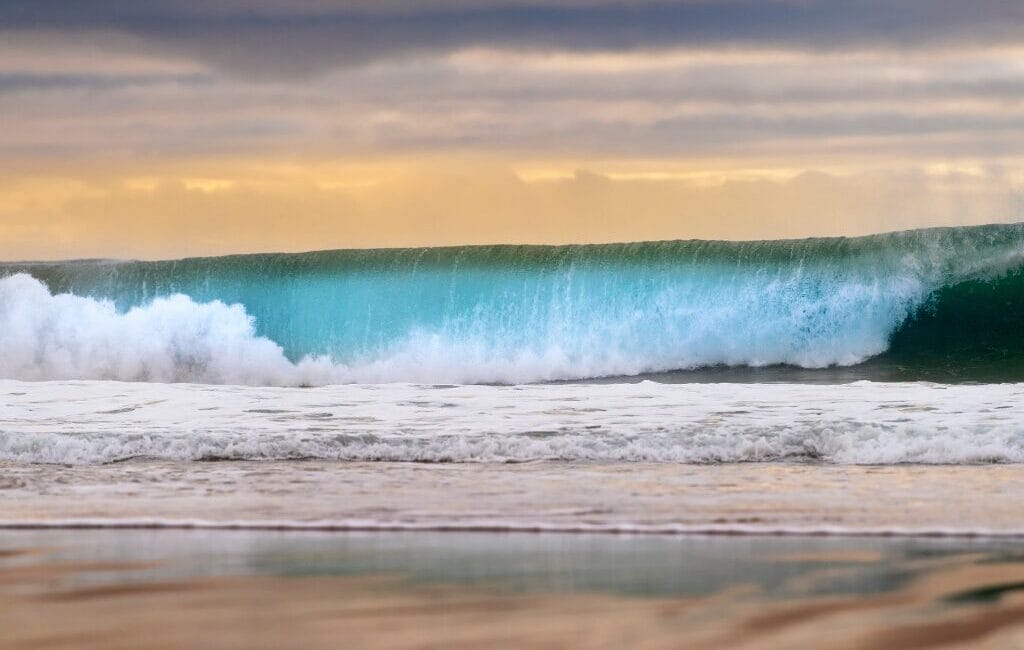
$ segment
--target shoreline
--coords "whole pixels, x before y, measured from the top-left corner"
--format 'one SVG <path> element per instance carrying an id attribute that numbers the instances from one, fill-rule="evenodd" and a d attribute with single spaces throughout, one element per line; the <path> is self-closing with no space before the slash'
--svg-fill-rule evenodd
<path id="1" fill-rule="evenodd" d="M 667 537 L 694 535 L 725 537 L 766 536 L 972 538 L 1024 539 L 1024 503 L 1016 496 L 1024 492 L 1024 465 L 886 466 L 846 466 L 827 464 L 751 464 L 681 465 L 666 463 L 614 463 L 550 461 L 518 464 L 415 464 L 396 462 L 276 461 L 189 462 L 149 460 L 106 465 L 48 466 L 0 462 L 0 529 L 162 529 L 489 533 L 513 533 Z"/>
<path id="2" fill-rule="evenodd" d="M 74 520 L 34 520 L 0 521 L 0 531 L 39 530 L 133 530 L 220 531 L 352 533 L 405 533 L 498 534 L 604 535 L 618 537 L 642 536 L 661 537 L 710 537 L 826 538 L 1006 540 L 1024 539 L 1024 530 L 909 529 L 901 528 L 862 529 L 830 527 L 788 528 L 769 528 L 754 526 L 689 526 L 679 525 L 645 526 L 641 525 L 595 526 L 582 525 L 566 526 L 535 524 L 452 524 L 446 525 L 384 522 L 256 521 L 162 520 L 114 520 L 106 519 Z"/>

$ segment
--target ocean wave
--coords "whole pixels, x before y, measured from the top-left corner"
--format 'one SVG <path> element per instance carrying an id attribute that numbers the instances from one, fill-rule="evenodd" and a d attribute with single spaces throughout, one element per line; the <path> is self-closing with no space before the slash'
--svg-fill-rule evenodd
<path id="1" fill-rule="evenodd" d="M 1021 361 L 1024 324 L 1024 225 L 914 231 L 862 238 L 764 242 L 680 242 L 554 247 L 478 247 L 243 256 L 159 262 L 82 262 L 0 265 L 0 377 L 18 379 L 95 379 L 271 385 L 398 382 L 516 383 L 628 375 L 719 366 L 787 365 L 805 368 L 855 365 L 884 353 L 904 364 L 947 363 L 955 367 Z"/>

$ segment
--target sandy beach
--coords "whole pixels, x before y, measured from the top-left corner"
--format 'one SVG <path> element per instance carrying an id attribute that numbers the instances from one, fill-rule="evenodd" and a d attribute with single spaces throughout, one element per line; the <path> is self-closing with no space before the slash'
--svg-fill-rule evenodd
<path id="1" fill-rule="evenodd" d="M 837 648 L 1014 648 L 1024 641 L 1024 564 L 1015 544 L 987 541 L 684 537 L 636 539 L 617 536 L 390 533 L 371 534 L 171 531 L 4 531 L 0 535 L 0 643 L 4 648 L 277 648 L 433 648 L 468 647 L 529 648 L 778 648 L 830 646 Z M 643 574 L 659 564 L 670 580 L 649 580 Z"/>
<path id="2" fill-rule="evenodd" d="M 1017 465 L 860 467 L 805 464 L 743 464 L 717 465 L 561 463 L 485 464 L 345 463 L 317 461 L 183 462 L 141 461 L 89 466 L 0 465 L 0 646 L 7 648 L 277 648 L 476 648 L 819 648 L 825 634 L 834 648 L 1013 648 L 1024 642 L 1024 557 L 1020 552 L 1022 508 L 1017 498 L 1024 471 Z"/>

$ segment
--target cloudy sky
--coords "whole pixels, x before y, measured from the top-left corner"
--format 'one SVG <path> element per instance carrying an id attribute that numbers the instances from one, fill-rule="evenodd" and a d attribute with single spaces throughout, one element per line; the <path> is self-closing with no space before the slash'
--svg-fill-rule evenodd
<path id="1" fill-rule="evenodd" d="M 913 227 L 1024 220 L 1024 4 L 1016 0 L 564 0 L 167 0 L 0 0 L 0 258 L 159 257 L 251 251 L 504 242 L 562 243 L 699 237 L 738 239 L 856 234 Z"/>

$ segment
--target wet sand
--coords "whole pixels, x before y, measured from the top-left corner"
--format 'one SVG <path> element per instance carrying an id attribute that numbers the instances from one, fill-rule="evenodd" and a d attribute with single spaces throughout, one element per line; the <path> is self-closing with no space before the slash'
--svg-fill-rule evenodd
<path id="1" fill-rule="evenodd" d="M 140 460 L 106 465 L 73 466 L 0 464 L 0 647 L 5 648 L 680 648 L 1024 648 L 1024 467 L 1018 465 L 865 467 L 818 464 L 693 465 L 642 463 L 417 464 L 304 461 L 177 462 Z"/>
<path id="2" fill-rule="evenodd" d="M 642 532 L 675 534 L 680 532 L 914 535 L 1024 535 L 1024 465 L 938 466 L 842 466 L 822 464 L 757 464 L 687 465 L 660 463 L 592 463 L 544 462 L 509 464 L 343 463 L 319 461 L 256 461 L 208 462 L 133 461 L 93 466 L 24 465 L 0 462 L 0 526 L 98 526 L 317 527 L 329 529 L 500 530 Z"/>
<path id="3" fill-rule="evenodd" d="M 682 537 L 640 539 L 615 536 L 388 533 L 376 535 L 205 531 L 6 531 L 0 536 L 0 645 L 5 648 L 480 648 L 987 648 L 1015 648 L 1024 643 L 1024 560 L 1014 543 L 986 541 Z M 642 565 L 615 568 L 629 553 L 645 567 L 660 565 L 678 580 L 657 592 L 632 588 L 625 579 Z"/>

